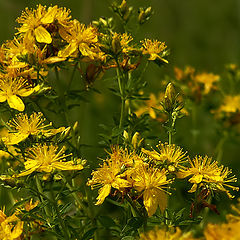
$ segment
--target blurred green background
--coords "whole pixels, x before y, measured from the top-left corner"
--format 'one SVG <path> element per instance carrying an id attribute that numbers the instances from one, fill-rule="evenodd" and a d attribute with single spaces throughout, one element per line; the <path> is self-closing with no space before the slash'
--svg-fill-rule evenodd
<path id="1" fill-rule="evenodd" d="M 170 65 L 160 69 L 152 63 L 144 78 L 149 82 L 148 92 L 156 91 L 158 84 L 163 78 L 164 74 L 168 73 L 172 74 L 174 65 L 182 68 L 187 65 L 190 65 L 201 71 L 208 71 L 218 74 L 222 72 L 225 64 L 232 63 L 238 64 L 240 59 L 240 1 L 236 0 L 185 0 L 181 1 L 177 0 L 128 0 L 128 5 L 137 7 L 141 6 L 145 7 L 152 6 L 154 13 L 150 21 L 145 24 L 138 35 L 136 39 L 155 38 L 165 42 L 172 52 L 169 59 Z M 34 7 L 38 4 L 50 5 L 50 4 L 62 6 L 71 9 L 73 17 L 87 24 L 97 19 L 102 16 L 111 17 L 112 13 L 109 8 L 110 4 L 114 1 L 100 0 L 73 0 L 45 1 L 41 0 L 37 1 L 21 0 L 0 0 L 0 41 L 1 43 L 8 39 L 12 39 L 17 25 L 15 20 L 26 7 Z M 99 129 L 99 124 L 103 123 L 112 125 L 112 116 L 119 114 L 120 110 L 119 100 L 115 97 L 106 89 L 109 82 L 103 79 L 95 83 L 95 88 L 104 92 L 105 99 L 104 99 L 92 92 L 84 93 L 89 102 L 83 102 L 78 109 L 78 113 L 71 116 L 72 122 L 79 121 L 80 127 L 81 142 L 91 146 L 96 145 L 99 139 L 98 135 L 103 130 Z M 176 136 L 176 142 L 189 151 L 192 156 L 198 154 L 214 156 L 213 155 L 220 136 L 215 131 L 215 126 L 210 114 L 206 114 L 199 109 L 199 113 L 196 126 L 201 126 L 201 130 L 192 128 L 191 119 L 179 121 L 180 134 Z M 228 142 L 224 145 L 223 158 L 223 164 L 234 168 L 233 172 L 237 174 L 239 166 L 239 138 L 234 142 Z M 82 156 L 89 160 L 96 161 L 97 157 L 104 154 L 103 149 L 84 148 Z M 197 134 L 197 138 L 193 141 L 193 133 Z M 178 196 L 184 198 L 186 195 Z M 162 131 L 161 136 L 165 135 Z"/>

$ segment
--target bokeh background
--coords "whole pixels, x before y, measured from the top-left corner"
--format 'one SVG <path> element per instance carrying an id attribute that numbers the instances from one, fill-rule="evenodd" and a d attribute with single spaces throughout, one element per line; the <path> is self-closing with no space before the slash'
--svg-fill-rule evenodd
<path id="1" fill-rule="evenodd" d="M 225 65 L 231 63 L 239 64 L 240 60 L 240 0 L 181 0 L 127 0 L 128 4 L 136 8 L 139 6 L 152 6 L 154 13 L 150 21 L 146 23 L 136 37 L 137 39 L 154 38 L 165 41 L 171 52 L 169 59 L 170 64 L 162 69 L 152 64 L 144 76 L 148 84 L 148 92 L 156 91 L 160 81 L 163 79 L 165 74 L 173 75 L 173 67 L 177 66 L 182 68 L 187 65 L 190 65 L 201 71 L 206 71 L 220 74 L 223 70 Z M 98 165 L 97 156 L 104 155 L 104 150 L 100 148 L 91 148 L 97 145 L 101 131 L 99 124 L 103 123 L 112 125 L 112 116 L 119 114 L 120 108 L 119 100 L 110 93 L 107 88 L 109 82 L 106 80 L 101 80 L 96 82 L 95 88 L 105 94 L 100 95 L 92 91 L 85 93 L 84 97 L 88 100 L 81 103 L 77 114 L 71 116 L 72 124 L 78 119 L 82 145 L 86 144 L 82 149 L 83 157 L 91 161 L 95 161 Z M 102 16 L 111 17 L 112 13 L 108 6 L 114 1 L 100 0 L 61 0 L 57 1 L 27 0 L 0 0 L 0 43 L 13 38 L 17 24 L 15 20 L 26 7 L 34 7 L 38 4 L 48 5 L 55 4 L 71 9 L 73 18 L 76 18 L 82 22 L 88 24 Z M 192 125 L 191 119 L 183 119 L 178 122 L 178 133 L 176 137 L 176 142 L 189 151 L 192 156 L 198 154 L 214 156 L 219 136 L 215 129 L 215 124 L 210 115 L 203 112 L 199 108 L 199 113 L 196 126 Z M 237 137 L 234 141 L 228 141 L 224 144 L 223 155 L 223 164 L 233 168 L 233 171 L 237 176 L 239 172 L 239 140 Z M 164 132 L 159 131 L 159 136 L 164 136 Z M 186 195 L 179 195 L 178 198 L 184 198 Z"/>

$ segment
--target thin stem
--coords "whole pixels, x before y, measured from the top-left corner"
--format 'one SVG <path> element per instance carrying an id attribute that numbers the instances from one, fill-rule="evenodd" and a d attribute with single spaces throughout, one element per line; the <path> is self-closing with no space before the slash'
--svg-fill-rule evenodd
<path id="1" fill-rule="evenodd" d="M 37 188 L 39 193 L 40 193 L 40 196 L 39 197 L 41 202 L 44 202 L 43 194 L 44 196 L 42 186 L 40 181 L 37 175 L 35 175 L 35 179 Z M 47 206 L 44 206 L 44 210 L 47 216 L 50 217 L 51 215 L 51 214 Z"/>
<path id="2" fill-rule="evenodd" d="M 228 137 L 226 132 L 225 131 L 223 136 L 219 141 L 216 148 L 216 157 L 217 155 L 216 159 L 219 164 L 222 162 L 223 152 L 223 146 L 227 138 Z"/>
<path id="3" fill-rule="evenodd" d="M 70 190 L 71 194 L 76 202 L 80 208 L 78 209 L 85 209 L 86 211 L 86 208 L 82 203 L 80 200 L 79 196 L 77 195 L 75 191 L 72 187 L 67 181 L 65 177 L 66 176 L 61 176 L 63 177 L 62 179 L 67 188 Z"/>
<path id="4" fill-rule="evenodd" d="M 52 187 L 51 188 L 51 195 L 52 199 L 51 199 L 53 204 L 52 204 L 55 210 L 61 226 L 64 237 L 67 240 L 71 238 L 69 238 L 70 234 L 69 231 L 64 222 L 60 213 L 57 202 L 56 202 L 54 194 Z"/>
<path id="5" fill-rule="evenodd" d="M 66 92 L 68 92 L 71 86 L 72 82 L 74 78 L 74 75 L 78 66 L 78 62 L 77 61 L 74 65 L 74 66 L 70 79 L 68 83 L 68 85 L 66 89 Z"/>

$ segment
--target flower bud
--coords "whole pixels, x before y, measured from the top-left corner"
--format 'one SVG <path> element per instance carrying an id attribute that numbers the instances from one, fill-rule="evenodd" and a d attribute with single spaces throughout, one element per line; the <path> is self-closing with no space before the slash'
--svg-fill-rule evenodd
<path id="1" fill-rule="evenodd" d="M 176 93 L 174 87 L 172 83 L 169 83 L 166 88 L 164 99 L 164 106 L 166 111 L 172 111 L 172 110 L 174 106 L 173 106 L 176 99 Z"/>
<path id="2" fill-rule="evenodd" d="M 145 9 L 141 8 L 139 9 L 139 13 L 138 20 L 139 24 L 143 24 L 148 20 L 149 20 L 150 17 L 152 13 L 152 9 L 153 8 L 149 7 L 148 8 L 144 10 Z"/>
<path id="3" fill-rule="evenodd" d="M 142 139 L 139 132 L 137 132 L 133 135 L 132 140 L 132 144 L 135 149 L 139 147 L 141 144 L 143 140 L 143 137 Z"/>
<path id="4" fill-rule="evenodd" d="M 126 0 L 123 0 L 120 6 L 119 7 L 122 14 L 125 15 L 126 11 L 127 13 L 128 7 L 127 9 L 127 4 Z"/>
<path id="5" fill-rule="evenodd" d="M 123 135 L 124 139 L 127 140 L 128 140 L 129 136 L 126 130 L 124 130 Z"/>
<path id="6" fill-rule="evenodd" d="M 115 54 L 118 54 L 121 50 L 121 45 L 119 37 L 116 33 L 113 37 L 112 42 L 112 49 Z"/>
<path id="7" fill-rule="evenodd" d="M 73 131 L 76 132 L 78 125 L 78 121 L 76 121 L 73 126 Z"/>

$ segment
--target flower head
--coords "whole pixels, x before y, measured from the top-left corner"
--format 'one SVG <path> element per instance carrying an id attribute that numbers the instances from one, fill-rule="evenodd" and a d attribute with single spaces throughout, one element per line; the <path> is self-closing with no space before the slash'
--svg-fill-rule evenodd
<path id="1" fill-rule="evenodd" d="M 155 40 L 153 41 L 149 39 L 145 39 L 144 41 L 141 41 L 143 47 L 142 48 L 142 52 L 145 56 L 145 54 L 150 55 L 148 59 L 148 60 L 153 61 L 157 59 L 158 59 L 166 63 L 168 63 L 168 61 L 162 57 L 164 57 L 164 52 L 167 47 L 164 42 L 159 42 L 161 41 Z"/>
<path id="2" fill-rule="evenodd" d="M 49 129 L 52 123 L 48 124 L 44 124 L 45 120 L 45 118 L 43 118 L 43 114 L 39 112 L 39 113 L 34 112 L 29 118 L 27 114 L 25 114 L 21 113 L 17 115 L 11 120 L 7 123 L 8 126 L 11 130 L 6 133 L 4 138 L 3 136 L 2 138 L 3 142 L 7 145 L 12 145 L 17 144 L 22 141 L 26 139 L 29 135 L 36 135 L 41 134 L 47 137 L 54 135 L 65 130 L 65 128 L 63 127 L 56 129 Z"/>
<path id="3" fill-rule="evenodd" d="M 220 78 L 219 75 L 217 75 L 210 73 L 199 73 L 201 74 L 197 74 L 194 78 L 195 81 L 200 83 L 204 85 L 204 90 L 203 94 L 208 94 L 212 89 L 216 89 L 216 85 L 215 87 L 214 83 L 218 82 Z"/>
<path id="4" fill-rule="evenodd" d="M 10 107 L 19 111 L 24 111 L 25 107 L 24 103 L 23 102 L 19 96 L 24 97 L 26 97 L 30 95 L 36 91 L 37 85 L 35 88 L 31 85 L 30 85 L 26 79 L 20 78 L 15 79 L 8 77 L 4 78 L 0 78 L 0 102 L 4 102 L 7 101 Z"/>
<path id="5" fill-rule="evenodd" d="M 25 176 L 30 174 L 35 171 L 40 172 L 45 172 L 49 173 L 53 171 L 54 169 L 65 170 L 81 170 L 84 168 L 83 167 L 80 163 L 72 161 L 65 161 L 67 157 L 71 155 L 71 154 L 66 155 L 65 153 L 64 155 L 65 149 L 65 147 L 62 147 L 58 152 L 58 146 L 44 144 L 42 145 L 37 145 L 27 150 L 26 155 L 26 160 L 24 163 L 25 167 L 25 171 L 24 171 L 17 175 L 15 176 L 18 177 Z"/>
<path id="6" fill-rule="evenodd" d="M 103 203 L 106 197 L 110 194 L 111 190 L 112 187 L 120 191 L 123 191 L 125 187 L 126 188 L 131 187 L 131 183 L 127 180 L 125 178 L 125 174 L 122 174 L 123 169 L 125 165 L 132 165 L 133 161 L 131 155 L 129 155 L 127 151 L 123 150 L 121 150 L 118 148 L 112 148 L 113 152 L 114 153 L 110 153 L 110 158 L 104 161 L 103 165 L 95 171 L 92 172 L 92 179 L 88 181 L 88 186 L 89 184 L 92 188 L 101 186 L 100 187 L 96 205 L 99 205 Z"/>
<path id="7" fill-rule="evenodd" d="M 161 164 L 167 164 L 169 172 L 170 171 L 175 171 L 175 169 L 178 165 L 179 164 L 183 162 L 187 159 L 186 152 L 184 153 L 180 147 L 176 146 L 173 144 L 170 145 L 166 143 L 165 144 L 161 143 L 160 143 L 157 145 L 158 151 L 154 150 L 150 151 L 148 150 L 142 149 L 142 152 L 146 154 L 150 159 L 151 161 L 152 159 L 155 163 L 156 164 L 160 163 Z"/>
<path id="8" fill-rule="evenodd" d="M 168 184 L 172 182 L 173 180 L 171 179 L 167 180 L 167 171 L 163 169 L 164 170 L 161 170 L 153 168 L 149 168 L 143 165 L 142 165 L 138 167 L 137 167 L 131 176 L 133 180 L 133 186 L 137 191 L 142 193 L 143 195 L 143 202 L 149 216 L 152 216 L 156 211 L 158 207 L 159 206 L 162 212 L 166 207 L 167 205 L 167 197 L 166 193 L 169 193 L 164 189 L 168 188 Z"/>
<path id="9" fill-rule="evenodd" d="M 18 240 L 22 239 L 20 237 L 22 233 L 23 229 L 23 224 L 24 222 L 19 220 L 19 218 L 14 214 L 8 217 L 6 216 L 2 210 L 0 210 L 0 239 L 7 240 Z M 17 224 L 14 224 L 15 223 Z"/>
<path id="10" fill-rule="evenodd" d="M 231 183 L 236 182 L 236 179 L 237 180 L 235 176 L 228 176 L 231 174 L 231 170 L 223 166 L 218 166 L 218 163 L 207 156 L 203 157 L 199 156 L 199 157 L 196 156 L 193 160 L 189 159 L 190 167 L 182 167 L 182 168 L 178 174 L 178 177 L 183 178 L 190 176 L 189 182 L 194 184 L 189 192 L 194 192 L 196 191 L 198 186 L 212 189 L 213 190 L 217 190 L 221 191 L 226 192 L 229 197 L 232 197 L 228 190 L 224 187 L 228 187 L 234 190 L 238 190 L 238 188 L 230 185 L 228 184 Z"/>
<path id="11" fill-rule="evenodd" d="M 67 42 L 67 44 L 58 54 L 59 57 L 68 57 L 72 55 L 78 55 L 79 52 L 83 57 L 91 58 L 89 59 L 93 60 L 95 58 L 100 56 L 100 50 L 98 47 L 98 34 L 97 29 L 92 26 L 87 27 L 83 24 L 76 20 L 73 20 L 73 25 L 66 30 L 63 29 L 60 33 L 61 37 Z"/>
<path id="12" fill-rule="evenodd" d="M 178 228 L 177 227 L 176 232 L 172 233 L 170 231 L 166 231 L 162 229 L 158 229 L 152 230 L 146 233 L 142 233 L 140 236 L 140 240 L 194 240 L 194 239 L 191 235 L 191 233 L 182 233 L 182 231 Z"/>
<path id="13" fill-rule="evenodd" d="M 23 37 L 26 42 L 33 42 L 44 43 L 48 44 L 52 43 L 52 37 L 51 33 L 69 25 L 70 23 L 71 16 L 69 16 L 70 12 L 64 8 L 60 8 L 56 5 L 52 7 L 43 6 L 39 4 L 36 9 L 29 9 L 27 8 L 23 11 L 21 16 L 16 21 L 22 25 L 18 29 L 18 33 Z"/>

